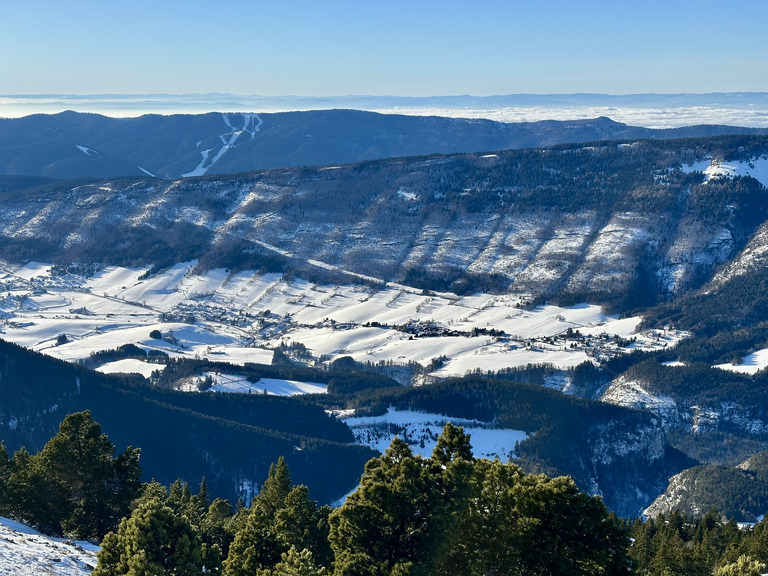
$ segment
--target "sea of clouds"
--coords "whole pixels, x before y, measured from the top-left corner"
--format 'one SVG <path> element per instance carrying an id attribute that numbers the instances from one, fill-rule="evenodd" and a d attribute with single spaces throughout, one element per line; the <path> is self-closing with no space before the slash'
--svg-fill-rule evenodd
<path id="1" fill-rule="evenodd" d="M 393 114 L 424 115 L 484 119 L 506 122 L 530 122 L 542 120 L 573 120 L 604 116 L 629 125 L 653 128 L 668 128 L 701 124 L 712 124 L 757 127 L 768 127 L 768 93 L 658 94 L 617 95 L 592 94 L 542 95 L 523 94 L 485 97 L 464 96 L 414 97 L 378 96 L 302 97 L 298 96 L 269 96 L 212 93 L 208 94 L 70 95 L 0 95 L 0 117 L 13 118 L 36 114 L 52 114 L 68 110 L 96 113 L 116 117 L 133 117 L 148 114 L 197 114 L 209 112 L 255 112 L 259 113 L 304 110 L 347 108 Z"/>

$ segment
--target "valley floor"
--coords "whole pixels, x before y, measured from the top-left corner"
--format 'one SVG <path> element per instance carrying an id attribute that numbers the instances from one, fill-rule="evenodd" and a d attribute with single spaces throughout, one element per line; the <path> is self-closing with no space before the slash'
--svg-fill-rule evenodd
<path id="1" fill-rule="evenodd" d="M 480 294 L 462 297 L 449 294 L 428 293 L 402 286 L 318 285 L 276 274 L 228 273 L 223 268 L 196 275 L 193 262 L 179 264 L 150 277 L 145 270 L 108 267 L 87 276 L 58 272 L 49 265 L 31 263 L 21 267 L 5 265 L 0 268 L 0 337 L 58 358 L 74 362 L 87 360 L 92 354 L 128 344 L 174 357 L 201 358 L 234 364 L 271 362 L 275 349 L 289 349 L 311 362 L 329 362 L 346 355 L 362 363 L 412 366 L 435 377 L 461 376 L 470 372 L 489 372 L 541 364 L 565 368 L 636 349 L 653 350 L 675 345 L 686 334 L 672 330 L 635 332 L 641 317 L 621 319 L 605 315 L 599 306 L 583 304 L 565 308 L 551 305 L 526 306 L 525 296 Z M 216 390 L 285 393 L 323 392 L 313 383 L 267 383 L 243 385 L 223 375 L 213 375 Z M 102 372 L 136 372 L 148 378 L 163 365 L 139 360 L 119 360 L 99 367 Z"/>

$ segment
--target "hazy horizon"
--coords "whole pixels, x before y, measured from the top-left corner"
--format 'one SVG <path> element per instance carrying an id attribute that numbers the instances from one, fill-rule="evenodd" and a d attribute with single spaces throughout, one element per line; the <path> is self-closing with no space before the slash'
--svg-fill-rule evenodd
<path id="1" fill-rule="evenodd" d="M 236 112 L 263 113 L 342 108 L 363 110 L 391 114 L 421 115 L 486 119 L 504 122 L 530 122 L 544 120 L 577 120 L 604 116 L 629 125 L 653 128 L 668 128 L 700 124 L 717 124 L 751 127 L 768 127 L 768 93 L 758 92 L 693 94 L 689 93 L 602 94 L 598 93 L 551 94 L 514 94 L 490 96 L 455 95 L 418 97 L 374 95 L 324 96 L 271 96 L 217 93 L 201 94 L 54 94 L 0 95 L 0 118 L 15 118 L 36 114 L 53 114 L 69 110 L 115 117 L 135 117 L 147 114 L 199 114 L 213 112 Z"/>

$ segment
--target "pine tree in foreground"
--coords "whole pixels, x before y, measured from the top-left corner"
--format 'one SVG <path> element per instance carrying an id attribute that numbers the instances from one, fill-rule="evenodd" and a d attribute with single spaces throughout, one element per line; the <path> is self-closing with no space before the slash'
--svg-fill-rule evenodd
<path id="1" fill-rule="evenodd" d="M 141 575 L 155 575 L 196 576 L 202 574 L 201 542 L 191 525 L 162 501 L 153 498 L 142 503 L 129 517 L 122 520 L 116 533 L 110 533 L 104 538 L 98 557 L 98 564 L 92 576 Z"/>

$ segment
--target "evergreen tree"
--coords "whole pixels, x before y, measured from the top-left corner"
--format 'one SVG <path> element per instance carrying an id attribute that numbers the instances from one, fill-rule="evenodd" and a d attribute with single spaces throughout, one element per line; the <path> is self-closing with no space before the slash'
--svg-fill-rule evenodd
<path id="1" fill-rule="evenodd" d="M 454 541 L 453 533 L 458 529 L 468 493 L 460 479 L 471 475 L 471 464 L 462 456 L 467 454 L 468 440 L 459 429 L 452 429 L 439 445 L 433 460 L 415 457 L 406 443 L 396 437 L 385 454 L 368 462 L 358 490 L 348 497 L 344 505 L 331 514 L 329 538 L 334 555 L 335 575 L 365 574 L 370 575 L 409 574 L 414 575 L 434 575 Z M 459 481 L 456 486 L 452 485 L 453 480 Z"/>
<path id="2" fill-rule="evenodd" d="M 748 556 L 740 556 L 735 562 L 722 566 L 715 571 L 715 576 L 759 576 L 765 573 L 766 568 L 766 564 L 753 559 Z"/>
<path id="3" fill-rule="evenodd" d="M 476 462 L 477 497 L 470 499 L 470 507 L 458 545 L 452 551 L 446 574 L 511 574 L 516 575 L 539 574 L 629 574 L 627 556 L 628 536 L 621 523 L 608 513 L 601 500 L 581 493 L 570 478 L 526 475 L 515 464 L 503 464 L 497 460 Z"/>
<path id="4" fill-rule="evenodd" d="M 272 521 L 277 511 L 283 507 L 285 499 L 293 487 L 291 480 L 289 470 L 282 455 L 278 460 L 277 464 L 270 465 L 268 476 L 254 500 L 251 507 L 257 509 L 259 514 Z"/>
<path id="5" fill-rule="evenodd" d="M 279 561 L 281 554 L 286 548 L 274 532 L 273 525 L 266 517 L 259 513 L 252 507 L 248 514 L 245 526 L 236 533 L 233 541 L 229 548 L 229 553 L 224 563 L 225 573 L 231 576 L 251 576 L 259 570 L 273 566 Z"/>
<path id="6" fill-rule="evenodd" d="M 127 514 L 131 501 L 141 492 L 139 457 L 139 450 L 130 448 L 114 459 L 114 446 L 91 417 L 89 411 L 66 415 L 60 426 L 59 431 L 38 454 L 31 456 L 23 448 L 15 453 L 13 459 L 5 464 L 7 479 L 7 509 L 13 516 L 36 526 L 44 532 L 60 534 L 64 533 L 83 539 L 101 537 L 116 526 L 119 519 Z"/>
<path id="7" fill-rule="evenodd" d="M 232 521 L 233 514 L 231 504 L 226 500 L 217 497 L 210 505 L 200 524 L 198 531 L 203 542 L 209 546 L 215 545 L 219 547 L 224 557 L 226 557 L 231 543 L 234 538 L 235 534 L 232 528 Z"/>
<path id="8" fill-rule="evenodd" d="M 188 482 L 184 482 L 182 490 L 181 501 L 181 507 L 183 508 L 187 507 L 191 500 L 192 496 L 191 490 Z"/>
<path id="9" fill-rule="evenodd" d="M 306 549 L 299 551 L 294 545 L 289 550 L 281 555 L 281 561 L 271 569 L 259 573 L 259 576 L 325 576 L 326 572 L 326 568 L 317 566 L 310 551 Z"/>
<path id="10" fill-rule="evenodd" d="M 274 529 L 277 536 L 288 546 L 294 547 L 298 550 L 308 550 L 319 566 L 329 566 L 331 562 L 331 552 L 328 540 L 328 515 L 331 509 L 327 507 L 318 508 L 316 502 L 310 499 L 308 489 L 304 484 L 294 487 L 285 499 L 284 507 L 275 513 Z"/>
<path id="11" fill-rule="evenodd" d="M 36 524 L 36 508 L 39 490 L 40 478 L 35 476 L 31 473 L 31 456 L 23 446 L 14 453 L 8 464 L 8 477 L 6 489 L 7 503 L 5 507 L 9 515 L 28 524 Z"/>
<path id="12" fill-rule="evenodd" d="M 211 503 L 210 496 L 208 489 L 206 480 L 204 475 L 201 480 L 199 492 L 194 497 L 197 506 L 203 510 L 207 510 Z"/>
<path id="13" fill-rule="evenodd" d="M 138 464 L 139 450 L 130 448 L 117 458 L 113 458 L 115 447 L 101 430 L 101 426 L 92 419 L 89 411 L 67 415 L 63 420 L 57 433 L 32 460 L 32 471 L 43 479 L 41 483 L 46 487 L 46 495 L 39 503 L 41 513 L 47 516 L 45 520 L 55 524 L 57 517 L 64 532 L 79 538 L 101 537 L 114 527 L 118 520 L 127 513 L 128 505 L 138 494 L 140 489 L 139 478 L 141 471 Z"/>
<path id="14" fill-rule="evenodd" d="M 465 434 L 463 428 L 447 423 L 439 437 L 428 464 L 430 477 L 435 486 L 430 506 L 432 513 L 430 537 L 425 543 L 435 563 L 435 567 L 429 570 L 433 571 L 439 566 L 443 566 L 446 571 L 458 560 L 458 556 L 450 557 L 450 551 L 456 549 L 459 542 L 461 529 L 468 515 L 470 499 L 475 495 L 475 486 L 473 482 L 475 460 L 472 451 L 469 435 Z"/>
<path id="15" fill-rule="evenodd" d="M 170 486 L 168 492 L 166 503 L 178 513 L 182 508 L 182 501 L 183 487 L 181 478 L 177 478 Z"/>
<path id="16" fill-rule="evenodd" d="M 153 499 L 156 499 L 167 504 L 168 497 L 169 493 L 167 488 L 159 482 L 153 480 L 142 485 L 141 495 L 134 501 L 134 508 L 139 506 L 143 502 Z"/>
<path id="17" fill-rule="evenodd" d="M 248 510 L 244 526 L 237 531 L 224 564 L 225 572 L 231 576 L 250 576 L 258 570 L 273 566 L 279 561 L 281 553 L 289 549 L 275 532 L 274 523 L 276 513 L 284 507 L 286 498 L 291 491 L 292 485 L 289 472 L 284 458 L 280 457 L 277 463 L 270 466 L 268 476 Z"/>
<path id="18" fill-rule="evenodd" d="M 149 499 L 141 504 L 129 517 L 122 520 L 116 533 L 111 531 L 103 540 L 94 576 L 114 576 L 120 574 L 163 576 L 167 575 L 184 576 L 200 575 L 202 570 L 201 542 L 191 525 L 181 516 L 177 514 L 167 505 L 156 499 Z"/>
<path id="19" fill-rule="evenodd" d="M 514 530 L 512 514 L 516 499 L 513 489 L 522 475 L 522 470 L 516 466 L 503 464 L 499 461 L 478 460 L 475 466 L 474 480 L 477 497 L 470 501 L 466 518 L 461 530 L 461 535 L 457 544 L 451 551 L 446 573 L 456 575 L 510 573 L 514 574 L 513 568 L 520 564 L 519 549 L 513 540 Z"/>

